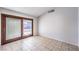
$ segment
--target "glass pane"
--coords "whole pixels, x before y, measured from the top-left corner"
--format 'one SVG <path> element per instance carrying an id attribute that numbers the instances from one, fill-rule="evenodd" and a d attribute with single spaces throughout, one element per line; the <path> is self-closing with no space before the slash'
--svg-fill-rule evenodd
<path id="1" fill-rule="evenodd" d="M 7 17 L 6 20 L 6 40 L 11 39 L 18 37 L 21 37 L 21 20 L 15 18 L 11 18 Z"/>
<path id="2" fill-rule="evenodd" d="M 23 20 L 23 36 L 30 35 L 32 34 L 32 21 L 30 20 Z"/>

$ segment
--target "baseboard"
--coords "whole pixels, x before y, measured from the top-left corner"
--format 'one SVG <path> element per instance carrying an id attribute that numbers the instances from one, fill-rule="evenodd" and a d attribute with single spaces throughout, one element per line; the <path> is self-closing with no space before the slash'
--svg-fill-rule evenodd
<path id="1" fill-rule="evenodd" d="M 55 40 L 65 43 L 72 45 L 79 47 L 79 45 L 72 44 L 67 42 L 61 41 L 63 40 L 57 40 L 56 38 L 52 38 Z M 49 39 L 53 39 L 51 38 L 45 36 L 37 35 L 43 37 L 44 37 Z"/>

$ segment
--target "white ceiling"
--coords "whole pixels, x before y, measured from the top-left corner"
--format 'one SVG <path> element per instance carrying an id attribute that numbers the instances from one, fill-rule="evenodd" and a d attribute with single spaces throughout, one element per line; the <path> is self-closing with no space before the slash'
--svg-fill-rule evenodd
<path id="1" fill-rule="evenodd" d="M 53 9 L 53 7 L 4 7 L 4 8 L 12 10 L 26 14 L 31 15 L 37 17 L 43 14 L 48 11 Z"/>

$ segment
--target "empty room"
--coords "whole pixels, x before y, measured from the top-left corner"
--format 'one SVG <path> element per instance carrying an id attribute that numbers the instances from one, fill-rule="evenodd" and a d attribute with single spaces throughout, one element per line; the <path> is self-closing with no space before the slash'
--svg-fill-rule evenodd
<path id="1" fill-rule="evenodd" d="M 0 7 L 0 51 L 79 51 L 79 41 L 78 36 L 79 32 L 78 27 L 79 29 L 78 25 L 79 21 L 79 8 L 77 7 Z"/>

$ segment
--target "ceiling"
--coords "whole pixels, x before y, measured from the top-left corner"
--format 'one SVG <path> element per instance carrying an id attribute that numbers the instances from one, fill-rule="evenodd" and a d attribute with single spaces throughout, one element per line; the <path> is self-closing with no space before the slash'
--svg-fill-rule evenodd
<path id="1" fill-rule="evenodd" d="M 7 9 L 8 9 L 19 12 L 30 15 L 36 17 L 38 17 L 48 11 L 54 9 L 53 7 L 3 7 Z"/>

